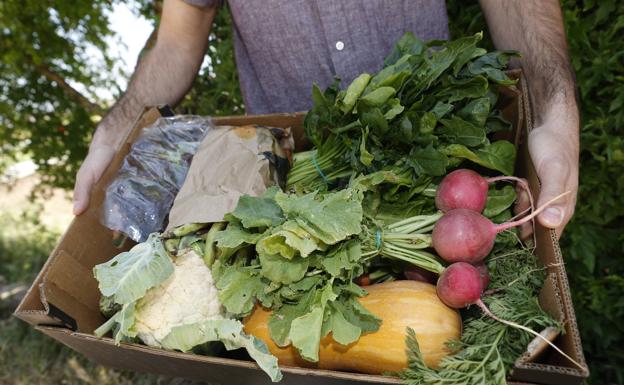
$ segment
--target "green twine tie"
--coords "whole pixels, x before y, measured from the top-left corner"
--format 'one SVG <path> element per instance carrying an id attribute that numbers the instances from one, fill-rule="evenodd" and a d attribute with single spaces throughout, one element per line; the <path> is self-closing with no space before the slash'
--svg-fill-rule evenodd
<path id="1" fill-rule="evenodd" d="M 316 153 L 315 151 L 312 155 L 312 158 L 311 158 L 313 166 L 314 166 L 317 172 L 321 177 L 326 185 L 330 182 L 329 181 L 327 177 L 323 172 L 318 163 L 316 157 Z"/>

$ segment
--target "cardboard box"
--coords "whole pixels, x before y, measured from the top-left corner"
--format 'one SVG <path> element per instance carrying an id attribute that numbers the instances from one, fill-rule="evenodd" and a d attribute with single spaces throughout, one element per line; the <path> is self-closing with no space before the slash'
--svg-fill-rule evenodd
<path id="1" fill-rule="evenodd" d="M 119 246 L 114 244 L 112 232 L 100 224 L 99 217 L 105 187 L 115 174 L 130 146 L 142 128 L 150 124 L 160 116 L 172 114 L 168 108 L 152 108 L 146 110 L 138 120 L 100 182 L 94 188 L 89 209 L 82 216 L 75 217 L 14 314 L 46 334 L 99 363 L 116 368 L 165 374 L 223 384 L 267 384 L 271 381 L 254 363 L 232 357 L 211 357 L 165 351 L 137 344 L 123 344 L 117 347 L 110 338 L 96 338 L 91 332 L 104 321 L 98 310 L 99 292 L 92 271 L 93 266 L 108 260 L 120 252 L 129 249 L 130 244 Z M 589 374 L 583 354 L 562 256 L 554 232 L 538 226 L 536 253 L 544 265 L 548 266 L 548 278 L 540 295 L 540 303 L 549 313 L 565 321 L 566 333 L 554 342 L 584 367 L 582 371 L 550 349 L 534 358 L 521 357 L 512 372 L 512 383 L 567 384 L 580 384 Z M 500 101 L 504 114 L 516 127 L 510 139 L 518 144 L 519 152 L 516 174 L 527 178 L 536 197 L 539 190 L 539 183 L 528 154 L 526 135 L 533 128 L 525 83 L 520 80 L 516 87 L 505 90 Z M 321 384 L 331 385 L 364 383 L 399 384 L 399 380 L 394 378 L 337 371 L 282 367 L 284 378 L 282 383 L 290 385 Z M 234 125 L 257 124 L 281 127 L 291 127 L 298 147 L 303 146 L 302 113 L 215 118 L 217 125 Z M 520 73 L 512 72 L 513 76 L 520 78 Z"/>

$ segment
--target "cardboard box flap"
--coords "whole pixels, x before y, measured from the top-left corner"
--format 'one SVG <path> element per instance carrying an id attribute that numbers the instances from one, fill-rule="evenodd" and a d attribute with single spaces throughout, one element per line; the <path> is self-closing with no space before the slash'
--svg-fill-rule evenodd
<path id="1" fill-rule="evenodd" d="M 254 362 L 227 358 L 214 357 L 167 351 L 136 344 L 123 344 L 116 346 L 111 338 L 99 339 L 87 334 L 77 333 L 63 329 L 51 327 L 37 327 L 38 330 L 48 335 L 97 362 L 107 366 L 119 369 L 155 373 L 206 381 L 213 383 L 233 385 L 272 384 L 268 376 L 260 370 Z M 376 384 L 404 384 L 400 379 L 393 377 L 334 371 L 319 369 L 308 369 L 296 367 L 281 366 L 284 377 L 281 383 L 301 385 L 350 385 L 371 383 Z M 508 382 L 508 385 L 531 385 L 525 383 L 515 382 Z"/>
<path id="2" fill-rule="evenodd" d="M 557 277 L 555 272 L 552 272 L 547 275 L 544 284 L 539 294 L 539 302 L 541 307 L 551 316 L 555 319 L 565 323 L 565 314 L 562 301 L 561 294 L 558 288 L 557 281 Z"/>
<path id="3" fill-rule="evenodd" d="M 93 276 L 92 267 L 84 264 L 90 259 L 78 259 L 61 249 L 43 280 L 41 287 L 40 286 L 42 303 L 52 304 L 67 316 L 66 322 L 70 319 L 81 322 L 74 322 L 74 330 L 91 332 L 105 321 L 99 314 L 99 301 L 100 297 L 97 282 Z M 82 290 L 75 290 L 76 286 Z"/>
<path id="4" fill-rule="evenodd" d="M 555 306 L 562 308 L 565 333 L 557 338 L 554 343 L 584 367 L 581 369 L 552 349 L 549 349 L 539 363 L 531 362 L 517 362 L 513 372 L 512 378 L 516 380 L 533 381 L 545 384 L 576 384 L 589 376 L 589 372 L 582 349 L 578 327 L 572 303 L 568 280 L 563 259 L 555 231 L 544 227 L 535 220 L 535 238 L 537 247 L 535 253 L 550 275 L 556 278 L 554 282 L 547 282 L 540 296 L 540 304 L 554 316 L 553 310 Z M 522 93 L 524 125 L 519 138 L 521 144 L 516 165 L 516 174 L 527 179 L 533 196 L 538 197 L 541 185 L 528 150 L 528 136 L 533 128 L 533 118 L 531 114 L 529 91 L 526 82 L 522 76 L 518 85 Z M 544 292 L 557 296 L 561 305 L 555 305 L 550 301 L 543 302 L 545 298 Z"/>

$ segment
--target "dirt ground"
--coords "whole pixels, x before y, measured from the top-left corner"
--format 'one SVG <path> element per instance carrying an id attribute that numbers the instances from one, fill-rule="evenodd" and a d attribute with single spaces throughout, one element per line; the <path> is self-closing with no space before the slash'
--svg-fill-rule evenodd
<path id="1" fill-rule="evenodd" d="M 4 184 L 0 184 L 0 215 L 8 215 L 16 217 L 20 215 L 24 210 L 39 210 L 41 206 L 42 208 L 38 215 L 41 222 L 48 229 L 61 232 L 67 227 L 73 218 L 72 210 L 71 193 L 72 192 L 60 189 L 53 189 L 51 194 L 43 199 L 38 199 L 37 204 L 33 204 L 30 200 L 31 191 L 39 182 L 39 177 L 36 173 L 31 175 L 20 179 L 10 185 Z M 38 207 L 38 202 L 42 205 Z"/>

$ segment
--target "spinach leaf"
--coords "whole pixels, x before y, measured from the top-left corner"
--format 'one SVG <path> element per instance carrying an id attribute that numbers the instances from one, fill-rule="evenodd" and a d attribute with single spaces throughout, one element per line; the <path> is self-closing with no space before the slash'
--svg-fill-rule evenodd
<path id="1" fill-rule="evenodd" d="M 514 167 L 516 151 L 514 145 L 509 142 L 503 140 L 499 140 L 489 145 L 484 146 L 483 148 L 472 151 L 465 146 L 460 144 L 454 144 L 448 145 L 440 149 L 441 152 L 450 157 L 462 158 L 490 169 L 496 170 L 508 175 L 512 175 Z"/>
<path id="2" fill-rule="evenodd" d="M 418 175 L 423 174 L 434 176 L 441 176 L 445 174 L 448 163 L 448 157 L 443 153 L 437 150 L 433 146 L 429 146 L 424 149 L 416 148 L 412 151 L 407 160 L 407 162 L 415 171 Z"/>
<path id="3" fill-rule="evenodd" d="M 514 187 L 507 185 L 501 189 L 497 189 L 492 185 L 489 190 L 485 208 L 483 212 L 483 215 L 489 218 L 492 218 L 497 216 L 512 206 L 516 199 L 516 195 Z"/>
<path id="4" fill-rule="evenodd" d="M 448 119 L 441 119 L 440 122 L 443 125 L 438 129 L 437 133 L 446 138 L 446 140 L 452 143 L 455 143 L 469 147 L 476 147 L 484 144 L 486 138 L 484 129 L 469 122 L 455 115 Z"/>

